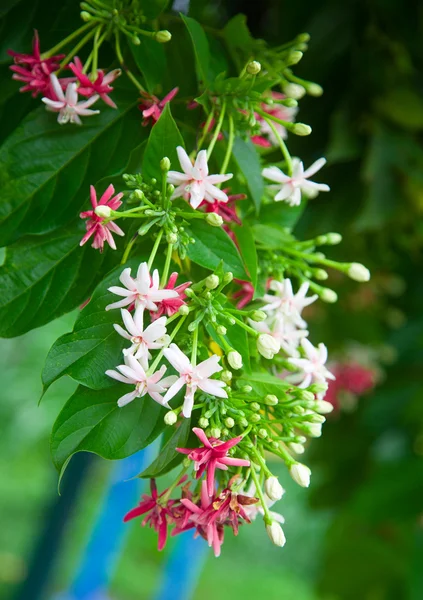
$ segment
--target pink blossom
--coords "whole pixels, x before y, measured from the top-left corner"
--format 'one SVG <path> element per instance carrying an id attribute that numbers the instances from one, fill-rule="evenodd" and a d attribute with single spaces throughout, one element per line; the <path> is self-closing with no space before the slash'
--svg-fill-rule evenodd
<path id="1" fill-rule="evenodd" d="M 114 91 L 110 84 L 121 74 L 121 69 L 115 69 L 105 74 L 103 70 L 97 70 L 97 75 L 95 80 L 93 82 L 83 71 L 83 65 L 78 57 L 74 57 L 74 63 L 70 63 L 69 67 L 75 75 L 79 82 L 78 93 L 83 96 L 87 97 L 91 97 L 96 94 L 107 104 L 113 108 L 117 108 L 117 106 L 108 94 Z"/>
<path id="2" fill-rule="evenodd" d="M 50 79 L 54 94 L 53 98 L 43 97 L 42 100 L 46 105 L 47 110 L 54 112 L 59 112 L 57 122 L 62 125 L 69 122 L 79 125 L 83 124 L 79 116 L 89 116 L 100 113 L 99 111 L 88 108 L 95 103 L 100 96 L 94 95 L 87 100 L 78 103 L 78 97 L 77 84 L 74 82 L 68 83 L 65 94 L 56 75 L 51 74 Z"/>
<path id="3" fill-rule="evenodd" d="M 144 118 L 142 124 L 143 126 L 147 126 L 151 119 L 154 123 L 158 121 L 165 106 L 168 103 L 173 99 L 178 92 L 180 88 L 175 87 L 161 100 L 155 96 L 146 92 L 141 92 L 142 100 L 141 105 L 140 103 L 139 108 L 142 112 Z"/>
<path id="4" fill-rule="evenodd" d="M 158 305 L 158 311 L 150 313 L 152 320 L 155 320 L 165 314 L 169 317 L 178 312 L 179 308 L 185 304 L 185 297 L 186 299 L 185 291 L 191 284 L 191 282 L 186 282 L 176 287 L 174 286 L 179 275 L 176 271 L 170 275 L 167 285 L 162 289 L 169 290 L 174 290 L 178 295 L 172 298 L 164 298 Z"/>
<path id="5" fill-rule="evenodd" d="M 251 282 L 241 280 L 237 279 L 233 279 L 237 284 L 241 286 L 241 289 L 234 293 L 233 296 L 234 299 L 239 300 L 236 306 L 239 310 L 243 308 L 253 300 L 255 290 Z"/>
<path id="6" fill-rule="evenodd" d="M 12 56 L 15 64 L 10 67 L 14 73 L 12 78 L 25 83 L 20 89 L 21 92 L 31 91 L 34 98 L 40 93 L 46 96 L 51 96 L 51 91 L 50 74 L 59 69 L 59 62 L 64 56 L 63 54 L 44 59 L 41 58 L 38 32 L 34 30 L 33 49 L 32 54 L 28 54 L 18 53 L 12 50 L 8 50 L 8 54 Z"/>
<path id="7" fill-rule="evenodd" d="M 194 469 L 198 480 L 207 470 L 207 488 L 209 496 L 212 496 L 214 492 L 215 469 L 227 470 L 229 466 L 250 466 L 250 461 L 245 459 L 235 458 L 227 456 L 228 451 L 235 446 L 242 440 L 242 436 L 235 437 L 225 442 L 219 440 L 214 438 L 208 438 L 203 430 L 199 428 L 193 428 L 193 431 L 203 444 L 203 447 L 193 449 L 187 448 L 177 448 L 177 451 L 187 455 L 190 459 L 194 461 Z"/>
<path id="8" fill-rule="evenodd" d="M 91 247 L 103 251 L 105 242 L 109 244 L 112 249 L 117 249 L 112 234 L 112 232 L 123 237 L 124 233 L 113 221 L 108 221 L 103 217 L 98 216 L 94 210 L 99 206 L 106 206 L 113 210 L 117 210 L 122 204 L 121 199 L 124 193 L 119 193 L 114 196 L 115 191 L 114 186 L 110 184 L 97 203 L 96 189 L 91 184 L 90 189 L 90 197 L 92 206 L 92 210 L 81 212 L 79 216 L 83 219 L 87 219 L 86 226 L 87 231 L 80 243 L 81 246 L 85 244 L 91 236 L 95 236 Z"/>
<path id="9" fill-rule="evenodd" d="M 283 121 L 289 122 L 293 122 L 298 111 L 297 107 L 287 107 L 277 102 L 279 100 L 283 100 L 286 95 L 276 92 L 271 92 L 271 98 L 277 103 L 271 104 L 262 103 L 261 108 L 264 112 Z M 254 144 L 265 147 L 278 146 L 278 141 L 273 130 L 263 116 L 255 113 L 255 116 L 260 128 L 260 135 L 251 136 Z M 286 129 L 282 124 L 275 122 L 272 123 L 282 139 L 286 139 L 287 135 Z"/>

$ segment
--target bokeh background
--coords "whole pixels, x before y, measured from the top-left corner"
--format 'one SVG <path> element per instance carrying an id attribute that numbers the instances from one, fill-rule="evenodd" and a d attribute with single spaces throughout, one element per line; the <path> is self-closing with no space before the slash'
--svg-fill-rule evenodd
<path id="1" fill-rule="evenodd" d="M 371 375 L 371 385 L 357 386 L 357 380 L 331 392 L 337 407 L 324 426 L 324 437 L 311 443 L 304 460 L 313 470 L 312 487 L 306 491 L 293 483 L 282 465 L 273 465 L 287 491 L 281 504 L 288 544 L 282 550 L 270 545 L 260 522 L 243 529 L 238 539 L 227 536 L 222 557 L 216 560 L 207 552 L 200 561 L 192 554 L 194 600 L 265 597 L 269 600 L 420 600 L 423 596 L 423 276 L 421 251 L 423 239 L 423 5 L 406 0 L 337 0 L 292 2 L 276 0 L 244 1 L 192 0 L 190 14 L 204 23 L 218 26 L 237 12 L 246 13 L 252 34 L 277 45 L 305 30 L 311 34 L 309 49 L 295 72 L 324 86 L 323 97 L 302 99 L 300 119 L 313 127 L 313 136 L 291 140 L 291 152 L 300 154 L 306 164 L 324 154 L 329 162 L 323 176 L 333 191 L 310 202 L 297 228 L 299 238 L 333 230 L 343 234 L 345 243 L 331 251 L 334 258 L 364 262 L 373 272 L 371 283 L 360 285 L 333 277 L 331 284 L 341 296 L 337 306 L 318 306 L 309 316 L 314 339 L 326 341 L 337 369 L 358 365 Z M 54 418 L 74 388 L 70 379 L 55 383 L 38 406 L 41 391 L 40 372 L 49 347 L 58 336 L 72 328 L 73 314 L 15 340 L 0 340 L 0 598 L 7 600 L 45 600 L 57 598 L 71 586 L 112 479 L 114 465 L 91 456 L 76 456 L 66 474 L 60 498 L 57 493 L 57 475 L 50 461 L 48 437 Z M 125 536 L 111 568 L 108 597 L 118 600 L 147 600 L 155 598 L 174 547 L 173 542 L 159 555 L 154 533 L 135 524 L 125 526 Z M 12 19 L 0 21 L 0 70 L 3 76 L 8 69 L 7 47 L 28 48 L 35 22 L 42 33 L 65 25 L 56 12 L 67 11 L 67 32 L 77 3 L 70 1 L 43 14 L 37 1 L 6 2 L 0 2 L 0 17 L 10 3 L 21 6 Z M 11 93 L 16 85 L 12 81 L 1 88 L 0 130 L 2 139 L 14 126 L 8 118 L 8 103 L 15 102 L 24 114 L 33 100 Z M 30 8 L 31 19 L 20 20 Z M 178 581 L 177 568 L 171 574 Z"/>

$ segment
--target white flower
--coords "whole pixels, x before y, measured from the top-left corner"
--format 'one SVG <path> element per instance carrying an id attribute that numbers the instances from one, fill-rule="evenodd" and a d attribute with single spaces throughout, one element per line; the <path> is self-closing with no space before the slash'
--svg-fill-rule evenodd
<path id="1" fill-rule="evenodd" d="M 192 207 L 195 209 L 205 200 L 212 203 L 216 200 L 223 202 L 228 202 L 228 196 L 215 185 L 226 181 L 232 178 L 232 174 L 209 175 L 208 171 L 207 154 L 206 150 L 200 150 L 193 166 L 187 152 L 181 146 L 177 146 L 177 151 L 179 160 L 183 173 L 175 171 L 169 171 L 168 176 L 168 182 L 177 186 L 172 196 L 172 199 L 183 197 L 189 200 Z"/>
<path id="2" fill-rule="evenodd" d="M 144 308 L 140 307 L 135 312 L 133 317 L 127 309 L 121 309 L 122 318 L 125 324 L 126 330 L 117 324 L 113 324 L 115 329 L 122 337 L 132 342 L 132 347 L 123 350 L 124 355 L 132 354 L 135 358 L 140 360 L 143 364 L 147 364 L 147 359 L 151 358 L 150 349 L 159 349 L 166 345 L 166 317 L 161 317 L 154 321 L 144 329 L 143 326 Z"/>
<path id="3" fill-rule="evenodd" d="M 306 328 L 307 324 L 305 320 L 300 317 L 303 309 L 315 301 L 319 295 L 315 295 L 308 297 L 306 295 L 310 285 L 305 281 L 301 286 L 296 294 L 293 293 L 292 283 L 290 279 L 286 278 L 281 282 L 273 279 L 270 283 L 270 290 L 274 291 L 275 295 L 267 294 L 264 295 L 263 300 L 268 303 L 261 310 L 270 313 L 276 312 L 282 317 L 285 323 L 290 322 L 295 326 L 302 329 Z"/>
<path id="4" fill-rule="evenodd" d="M 52 74 L 50 76 L 51 83 L 56 96 L 57 100 L 53 100 L 43 96 L 42 101 L 46 104 L 47 110 L 59 113 L 57 120 L 59 124 L 65 124 L 69 122 L 82 125 L 81 116 L 89 116 L 100 113 L 100 110 L 92 110 L 88 108 L 99 99 L 99 95 L 96 94 L 85 100 L 78 102 L 77 84 L 73 82 L 67 85 L 66 93 L 64 93 L 56 75 Z"/>
<path id="5" fill-rule="evenodd" d="M 289 376 L 290 381 L 299 384 L 299 388 L 306 388 L 312 383 L 325 383 L 327 379 L 335 380 L 335 376 L 325 367 L 328 355 L 326 346 L 321 342 L 318 347 L 314 347 L 308 339 L 304 338 L 300 342 L 306 356 L 305 358 L 288 358 L 290 362 L 301 370 L 301 374 Z"/>
<path id="6" fill-rule="evenodd" d="M 271 541 L 276 545 L 280 547 L 284 546 L 286 542 L 285 536 L 281 527 L 276 521 L 272 521 L 271 525 L 266 525 L 266 530 Z"/>
<path id="7" fill-rule="evenodd" d="M 265 480 L 264 488 L 266 493 L 270 500 L 277 501 L 281 499 L 284 493 L 284 490 L 275 476 L 271 476 Z"/>
<path id="8" fill-rule="evenodd" d="M 290 468 L 290 474 L 296 483 L 303 487 L 309 487 L 311 474 L 311 470 L 305 465 L 300 463 L 294 463 Z"/>
<path id="9" fill-rule="evenodd" d="M 174 290 L 164 289 L 159 289 L 159 272 L 155 269 L 151 278 L 147 263 L 144 262 L 139 265 L 136 278 L 131 278 L 131 268 L 125 268 L 120 275 L 119 279 L 125 287 L 113 286 L 107 290 L 119 296 L 123 296 L 123 299 L 119 301 L 106 306 L 106 310 L 128 306 L 134 303 L 136 308 L 140 307 L 145 308 L 151 311 L 156 311 L 158 308 L 155 302 L 160 302 L 165 299 L 174 298 L 178 297 L 178 292 Z"/>
<path id="10" fill-rule="evenodd" d="M 220 357 L 214 355 L 194 367 L 187 356 L 181 351 L 177 345 L 173 343 L 168 348 L 164 350 L 164 355 L 171 364 L 179 373 L 179 377 L 166 393 L 164 400 L 166 402 L 172 398 L 186 385 L 186 390 L 183 408 L 183 414 L 186 419 L 190 417 L 194 402 L 194 394 L 198 388 L 210 395 L 222 398 L 227 398 L 227 393 L 222 389 L 225 385 L 224 381 L 209 379 L 212 375 L 222 370 L 222 367 L 218 364 Z"/>
<path id="11" fill-rule="evenodd" d="M 294 326 L 288 321 L 286 321 L 278 315 L 273 319 L 258 323 L 250 321 L 251 325 L 259 332 L 271 335 L 285 352 L 288 356 L 295 357 L 299 357 L 298 346 L 302 338 L 308 336 L 308 330 L 296 330 Z"/>
<path id="12" fill-rule="evenodd" d="M 286 201 L 290 206 L 300 205 L 301 201 L 301 193 L 303 192 L 308 196 L 312 198 L 316 196 L 321 191 L 330 191 L 329 185 L 316 183 L 308 180 L 314 174 L 323 167 L 326 161 L 323 157 L 314 162 L 305 172 L 303 164 L 299 159 L 294 158 L 292 161 L 293 169 L 292 176 L 288 176 L 275 166 L 263 169 L 262 173 L 265 178 L 283 185 L 279 188 L 279 186 L 270 186 L 279 190 L 275 196 L 274 201 Z"/>
<path id="13" fill-rule="evenodd" d="M 257 348 L 259 352 L 264 358 L 269 359 L 273 359 L 274 355 L 278 353 L 280 349 L 280 344 L 273 336 L 266 333 L 263 333 L 258 336 L 257 341 Z"/>
<path id="14" fill-rule="evenodd" d="M 138 360 L 131 355 L 127 355 L 125 359 L 126 364 L 117 366 L 119 372 L 112 370 L 107 370 L 106 375 L 123 383 L 135 385 L 135 390 L 119 398 L 117 406 L 122 407 L 139 397 L 149 394 L 153 400 L 164 406 L 169 407 L 161 394 L 175 382 L 176 376 L 170 376 L 162 379 L 167 367 L 164 365 L 152 375 L 148 376 L 145 370 Z"/>

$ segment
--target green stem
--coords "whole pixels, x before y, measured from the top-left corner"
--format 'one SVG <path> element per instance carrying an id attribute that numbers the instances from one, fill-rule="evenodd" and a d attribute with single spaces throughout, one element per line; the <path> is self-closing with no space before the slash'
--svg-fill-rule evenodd
<path id="1" fill-rule="evenodd" d="M 226 103 L 224 100 L 222 107 L 222 108 L 217 125 L 214 132 L 212 139 L 207 150 L 207 158 L 209 159 L 212 153 L 222 127 L 225 114 L 226 110 Z"/>
<path id="2" fill-rule="evenodd" d="M 178 484 L 180 480 L 188 469 L 188 467 L 183 467 L 181 472 L 179 474 L 175 480 L 170 486 L 165 494 L 160 498 L 160 502 L 163 506 L 166 504 L 170 497 L 173 491 Z"/>
<path id="3" fill-rule="evenodd" d="M 266 477 L 270 477 L 272 474 L 268 468 L 266 464 L 264 459 L 255 446 L 252 446 L 252 447 L 248 449 L 251 453 L 252 452 L 259 463 Z"/>
<path id="4" fill-rule="evenodd" d="M 93 45 L 93 50 L 92 69 L 91 73 L 94 81 L 97 77 L 98 55 L 100 46 L 101 45 L 100 40 L 99 42 L 103 26 L 102 25 L 97 28 L 94 38 Z"/>
<path id="5" fill-rule="evenodd" d="M 259 332 L 254 329 L 232 314 L 231 317 L 237 324 L 248 332 L 255 336 L 253 337 L 258 337 L 259 333 Z"/>
<path id="6" fill-rule="evenodd" d="M 202 134 L 198 142 L 197 147 L 197 151 L 198 153 L 201 149 L 202 145 L 209 130 L 210 126 L 211 123 L 214 117 L 215 111 L 214 107 L 213 107 L 207 118 L 207 119 L 203 128 Z"/>
<path id="7" fill-rule="evenodd" d="M 279 133 L 274 125 L 271 120 L 270 120 L 265 117 L 266 122 L 268 123 L 272 130 L 277 140 L 287 165 L 287 175 L 292 176 L 293 167 L 292 162 L 292 158 L 285 143 L 282 139 Z"/>
<path id="8" fill-rule="evenodd" d="M 232 115 L 229 115 L 229 132 L 228 143 L 224 159 L 222 165 L 220 173 L 225 174 L 227 169 L 232 152 L 234 140 L 234 123 Z"/>
<path id="9" fill-rule="evenodd" d="M 96 29 L 88 32 L 73 48 L 65 57 L 60 64 L 58 72 L 60 72 L 77 53 L 96 33 Z"/>
<path id="10" fill-rule="evenodd" d="M 74 39 L 87 30 L 91 28 L 96 24 L 95 21 L 89 21 L 78 29 L 73 32 L 55 46 L 41 55 L 41 59 L 45 59 L 49 58 Z"/>
<path id="11" fill-rule="evenodd" d="M 194 367 L 196 364 L 197 357 L 198 339 L 198 326 L 194 329 L 193 336 L 193 341 L 191 357 L 191 362 Z"/>
<path id="12" fill-rule="evenodd" d="M 251 469 L 251 476 L 254 482 L 256 488 L 256 492 L 263 508 L 264 514 L 264 520 L 266 525 L 270 525 L 273 520 L 271 517 L 268 507 L 265 500 L 263 492 L 261 487 L 256 473 L 253 466 Z"/>
<path id="13" fill-rule="evenodd" d="M 139 91 L 143 92 L 145 91 L 144 87 L 140 84 L 138 80 L 126 66 L 124 60 L 121 50 L 120 43 L 119 33 L 117 30 L 115 33 L 115 48 L 117 57 L 123 69 L 128 77 L 135 86 Z"/>
<path id="14" fill-rule="evenodd" d="M 179 330 L 185 321 L 187 317 L 186 315 L 185 315 L 180 318 L 180 321 L 179 321 L 170 335 L 169 339 L 169 343 L 173 340 Z M 161 349 L 159 353 L 154 361 L 150 367 L 148 371 L 148 375 L 151 375 L 155 370 L 163 356 L 163 353 L 164 349 Z"/>
<path id="15" fill-rule="evenodd" d="M 163 234 L 163 229 L 160 229 L 155 242 L 148 261 L 148 269 L 151 270 L 152 265 L 154 261 L 156 254 L 162 238 Z"/>
<path id="16" fill-rule="evenodd" d="M 162 275 L 160 286 L 162 288 L 165 286 L 168 276 L 171 260 L 173 248 L 173 244 L 169 243 L 168 245 L 165 264 L 164 269 Z"/>
<path id="17" fill-rule="evenodd" d="M 126 263 L 132 248 L 138 237 L 139 236 L 134 236 L 129 242 L 126 247 L 120 264 L 123 265 Z"/>

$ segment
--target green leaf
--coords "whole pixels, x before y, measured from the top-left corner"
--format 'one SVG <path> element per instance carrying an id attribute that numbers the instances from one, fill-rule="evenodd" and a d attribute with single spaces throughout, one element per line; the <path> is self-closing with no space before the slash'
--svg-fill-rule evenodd
<path id="1" fill-rule="evenodd" d="M 177 170 L 179 163 L 176 150 L 177 146 L 184 146 L 184 141 L 172 116 L 169 104 L 166 105 L 157 123 L 153 127 L 147 145 L 144 156 L 142 168 L 142 173 L 149 178 L 155 178 L 160 182 L 162 177 L 162 172 L 160 168 L 160 162 L 165 156 L 170 159 L 172 168 Z"/>
<path id="2" fill-rule="evenodd" d="M 238 325 L 227 326 L 227 332 L 225 336 L 223 336 L 230 346 L 236 350 L 241 354 L 243 361 L 243 367 L 248 373 L 250 370 L 250 357 L 248 339 L 246 331 Z M 213 326 L 209 323 L 207 326 L 207 330 L 211 338 L 222 348 L 222 345 L 218 335 Z"/>
<path id="3" fill-rule="evenodd" d="M 143 75 L 146 82 L 147 90 L 151 93 L 162 93 L 161 85 L 166 72 L 166 56 L 164 46 L 153 39 L 142 37 L 141 44 L 137 46 L 130 44 L 131 51 L 137 65 Z"/>
<path id="4" fill-rule="evenodd" d="M 249 55 L 254 54 L 253 49 L 253 39 L 248 28 L 246 15 L 240 14 L 236 14 L 225 26 L 222 33 L 232 58 L 239 70 L 241 69 L 246 59 Z"/>
<path id="5" fill-rule="evenodd" d="M 247 375 L 247 377 L 243 376 L 238 380 L 238 385 L 241 386 L 248 385 L 252 387 L 254 392 L 259 396 L 263 397 L 269 394 L 275 395 L 278 397 L 283 396 L 287 388 L 292 387 L 286 382 L 274 376 L 267 373 L 254 372 Z"/>
<path id="6" fill-rule="evenodd" d="M 180 464 L 185 457 L 185 455 L 176 451 L 176 447 L 186 447 L 187 441 L 190 435 L 191 429 L 191 419 L 184 419 L 180 425 L 160 451 L 158 457 L 139 475 L 143 478 L 154 478 L 165 474 Z"/>
<path id="7" fill-rule="evenodd" d="M 142 0 L 141 5 L 142 11 L 148 19 L 156 19 L 166 8 L 169 3 L 169 0 Z"/>
<path id="8" fill-rule="evenodd" d="M 84 451 L 93 452 L 106 459 L 122 459 L 149 445 L 164 429 L 163 415 L 165 410 L 148 396 L 135 400 L 123 408 L 118 407 L 117 400 L 128 391 L 128 386 L 119 384 L 105 390 L 96 391 L 80 386 L 63 407 L 53 427 L 51 439 L 51 450 L 53 461 L 58 471 L 62 473 L 70 458 L 77 452 Z"/>
<path id="9" fill-rule="evenodd" d="M 254 237 L 251 228 L 245 223 L 241 226 L 235 226 L 233 230 L 236 236 L 242 260 L 243 260 L 246 270 L 250 277 L 253 287 L 256 287 L 257 279 L 257 273 L 258 265 L 257 252 Z"/>
<path id="10" fill-rule="evenodd" d="M 270 204 L 262 206 L 260 214 L 260 224 L 267 224 L 284 228 L 291 230 L 293 229 L 303 213 L 307 203 L 305 199 L 303 199 L 300 205 L 292 207 L 283 202 L 274 202 Z"/>
<path id="11" fill-rule="evenodd" d="M 251 140 L 244 140 L 238 137 L 234 139 L 233 154 L 238 165 L 245 177 L 250 194 L 255 206 L 257 214 L 259 212 L 261 201 L 264 191 L 264 182 L 261 173 L 261 168 L 259 156 Z"/>
<path id="12" fill-rule="evenodd" d="M 255 240 L 264 246 L 268 248 L 280 249 L 287 243 L 291 242 L 294 238 L 286 229 L 276 226 L 257 224 L 252 227 L 253 236 Z"/>
<path id="13" fill-rule="evenodd" d="M 187 28 L 191 38 L 194 50 L 196 60 L 199 83 L 207 84 L 209 80 L 210 56 L 209 44 L 205 33 L 201 25 L 194 19 L 181 14 L 181 17 Z"/>
<path id="14" fill-rule="evenodd" d="M 2 245 L 7 245 L 24 235 L 47 233 L 72 220 L 88 197 L 89 185 L 101 178 L 119 171 L 126 163 L 130 152 L 147 134 L 140 125 L 139 110 L 131 111 L 136 103 L 135 94 L 115 90 L 114 97 L 119 107 L 116 111 L 107 107 L 99 114 L 86 119 L 82 127 L 67 125 L 61 126 L 57 123 L 55 115 L 41 108 L 30 113 L 0 148 L 0 237 Z"/>
<path id="15" fill-rule="evenodd" d="M 76 227 L 59 230 L 47 236 L 32 236 L 21 240 L 7 249 L 5 262 L 0 268 L 0 288 L 2 292 L 0 299 L 0 336 L 9 337 L 20 335 L 34 328 L 38 327 L 75 308 L 85 300 L 90 293 L 93 286 L 110 267 L 113 259 L 112 251 L 107 251 L 103 254 L 94 251 L 87 245 L 81 248 L 79 244 L 82 234 Z"/>
<path id="16" fill-rule="evenodd" d="M 191 237 L 195 240 L 195 244 L 189 244 L 187 253 L 189 258 L 194 262 L 210 270 L 214 270 L 222 260 L 224 270 L 232 272 L 235 277 L 241 279 L 248 280 L 240 255 L 235 245 L 226 232 L 222 229 L 217 227 L 213 227 L 201 220 L 192 220 L 187 231 Z"/>

